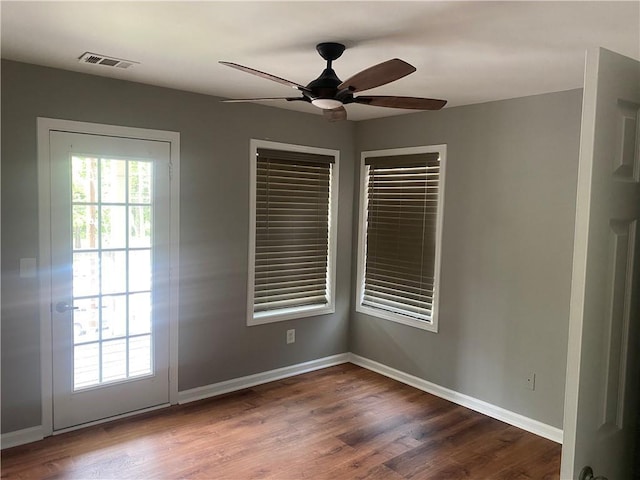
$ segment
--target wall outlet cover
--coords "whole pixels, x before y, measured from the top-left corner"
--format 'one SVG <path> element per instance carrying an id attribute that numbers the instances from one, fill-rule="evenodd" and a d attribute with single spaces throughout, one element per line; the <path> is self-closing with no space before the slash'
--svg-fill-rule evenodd
<path id="1" fill-rule="evenodd" d="M 534 372 L 530 372 L 527 377 L 526 382 L 527 388 L 529 388 L 531 390 L 535 390 L 535 379 L 536 375 Z"/>
<path id="2" fill-rule="evenodd" d="M 295 343 L 295 329 L 288 329 L 286 333 L 286 340 L 287 344 Z"/>

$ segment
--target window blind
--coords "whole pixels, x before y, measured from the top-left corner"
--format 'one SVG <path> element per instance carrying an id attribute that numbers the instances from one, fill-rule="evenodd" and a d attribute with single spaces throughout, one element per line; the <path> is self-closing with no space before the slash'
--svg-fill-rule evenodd
<path id="1" fill-rule="evenodd" d="M 436 233 L 440 164 L 438 152 L 384 157 L 369 157 L 365 159 L 367 175 L 367 220 L 364 286 L 362 304 L 406 315 L 423 320 L 431 320 L 433 301 Z"/>
<path id="2" fill-rule="evenodd" d="M 323 305 L 328 303 L 327 269 L 328 264 L 330 176 L 334 157 L 323 155 L 258 148 L 256 196 L 254 307 L 254 313 L 313 305 Z"/>

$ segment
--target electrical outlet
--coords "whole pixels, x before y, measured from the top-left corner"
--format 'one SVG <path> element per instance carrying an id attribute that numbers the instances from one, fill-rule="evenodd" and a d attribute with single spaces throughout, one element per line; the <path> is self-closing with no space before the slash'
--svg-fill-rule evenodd
<path id="1" fill-rule="evenodd" d="M 534 372 L 530 372 L 527 376 L 526 381 L 527 388 L 531 390 L 535 390 L 535 381 L 536 375 Z"/>
<path id="2" fill-rule="evenodd" d="M 288 329 L 286 333 L 286 343 L 288 344 L 295 343 L 295 329 Z"/>

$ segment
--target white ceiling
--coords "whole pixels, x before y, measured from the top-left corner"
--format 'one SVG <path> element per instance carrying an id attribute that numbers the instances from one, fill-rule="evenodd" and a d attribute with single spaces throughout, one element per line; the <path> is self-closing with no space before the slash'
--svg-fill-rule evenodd
<path id="1" fill-rule="evenodd" d="M 348 1 L 336 2 L 208 1 L 194 2 L 30 2 L 1 0 L 1 48 L 2 58 L 229 98 L 296 96 L 286 86 L 220 65 L 219 60 L 235 62 L 305 85 L 320 74 L 326 63 L 314 50 L 318 42 L 335 41 L 346 44 L 347 50 L 332 66 L 342 80 L 365 68 L 394 57 L 401 58 L 417 67 L 417 72 L 396 82 L 365 92 L 372 95 L 401 95 L 448 99 L 448 107 L 578 88 L 583 84 L 584 52 L 588 47 L 601 46 L 640 60 L 640 2 L 502 2 L 418 1 L 406 2 Z M 77 59 L 86 51 L 141 62 L 127 70 L 79 63 Z M 346 107 L 351 121 L 412 112 L 353 104 Z M 321 113 L 306 103 L 281 101 L 268 106 Z"/>

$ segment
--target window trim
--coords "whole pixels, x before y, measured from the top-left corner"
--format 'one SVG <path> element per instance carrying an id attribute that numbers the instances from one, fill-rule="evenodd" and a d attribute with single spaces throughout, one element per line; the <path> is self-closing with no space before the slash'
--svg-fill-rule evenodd
<path id="1" fill-rule="evenodd" d="M 248 257 L 247 312 L 246 316 L 247 326 L 253 326 L 326 314 L 335 313 L 336 258 L 339 180 L 339 150 L 329 149 L 254 139 L 250 139 L 249 175 L 249 234 Z M 327 291 L 328 303 L 324 305 L 316 305 L 297 307 L 254 313 L 255 256 L 256 238 L 256 197 L 257 175 L 257 153 L 259 148 L 333 156 L 335 160 L 331 167 L 329 199 L 329 221 L 327 267 Z"/>
<path id="2" fill-rule="evenodd" d="M 438 320 L 441 266 L 441 253 L 443 222 L 446 162 L 447 144 L 365 151 L 361 152 L 360 171 L 360 183 L 357 258 L 356 308 L 357 312 L 436 333 L 438 332 Z M 363 305 L 365 273 L 367 221 L 367 206 L 368 202 L 367 191 L 367 167 L 365 163 L 367 158 L 376 157 L 410 155 L 425 153 L 438 153 L 440 158 L 440 166 L 438 190 L 438 200 L 436 226 L 436 239 L 434 265 L 434 287 L 431 320 L 420 320 L 407 315 Z"/>

